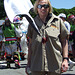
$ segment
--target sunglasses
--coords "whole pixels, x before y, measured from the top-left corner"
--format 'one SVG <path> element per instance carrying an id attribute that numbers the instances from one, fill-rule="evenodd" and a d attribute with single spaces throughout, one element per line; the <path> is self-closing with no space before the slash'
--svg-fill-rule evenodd
<path id="1" fill-rule="evenodd" d="M 40 9 L 43 7 L 46 9 L 49 8 L 49 4 L 40 5 L 40 4 L 36 7 Z"/>

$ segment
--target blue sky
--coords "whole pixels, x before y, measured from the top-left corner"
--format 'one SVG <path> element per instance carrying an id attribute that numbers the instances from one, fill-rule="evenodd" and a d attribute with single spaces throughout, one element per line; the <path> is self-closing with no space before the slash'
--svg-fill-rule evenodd
<path id="1" fill-rule="evenodd" d="M 58 8 L 58 9 L 62 8 L 69 9 L 75 6 L 75 0 L 50 0 L 52 7 Z"/>

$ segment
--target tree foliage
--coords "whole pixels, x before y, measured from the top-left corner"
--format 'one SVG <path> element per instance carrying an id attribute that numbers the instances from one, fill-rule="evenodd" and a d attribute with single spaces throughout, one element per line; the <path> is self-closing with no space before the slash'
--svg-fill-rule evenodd
<path id="1" fill-rule="evenodd" d="M 53 7 L 53 12 L 55 15 L 59 15 L 61 13 L 67 14 L 65 15 L 71 14 L 75 15 L 75 7 L 74 7 L 70 9 L 57 9 Z M 3 3 L 4 0 L 0 0 L 0 19 L 3 19 L 6 15 L 4 8 L 4 4 Z M 34 5 L 34 4 L 36 0 L 31 0 L 32 4 Z M 30 13 L 32 16 L 33 18 L 35 15 L 32 11 L 32 14 L 30 11 Z"/>
<path id="2" fill-rule="evenodd" d="M 1 19 L 6 15 L 5 12 L 3 2 L 3 0 L 0 0 L 0 19 Z"/>
<path id="3" fill-rule="evenodd" d="M 31 0 L 32 4 L 34 4 L 36 0 Z"/>

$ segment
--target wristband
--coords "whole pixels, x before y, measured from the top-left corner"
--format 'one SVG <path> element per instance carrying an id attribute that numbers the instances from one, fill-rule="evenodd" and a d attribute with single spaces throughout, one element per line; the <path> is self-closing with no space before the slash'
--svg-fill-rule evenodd
<path id="1" fill-rule="evenodd" d="M 64 57 L 63 60 L 65 59 L 69 61 L 69 58 L 68 57 Z"/>

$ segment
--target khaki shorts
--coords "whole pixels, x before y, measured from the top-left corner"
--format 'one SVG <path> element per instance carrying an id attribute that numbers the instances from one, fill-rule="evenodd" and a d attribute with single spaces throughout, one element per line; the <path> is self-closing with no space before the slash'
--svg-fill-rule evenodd
<path id="1" fill-rule="evenodd" d="M 30 75 L 60 75 L 62 74 L 58 74 L 54 72 L 44 72 L 36 71 L 32 71 L 32 74 Z"/>

